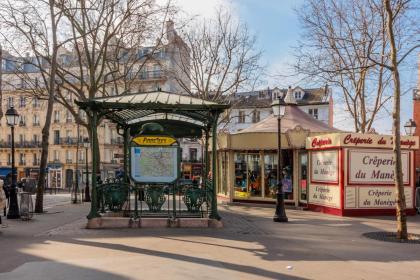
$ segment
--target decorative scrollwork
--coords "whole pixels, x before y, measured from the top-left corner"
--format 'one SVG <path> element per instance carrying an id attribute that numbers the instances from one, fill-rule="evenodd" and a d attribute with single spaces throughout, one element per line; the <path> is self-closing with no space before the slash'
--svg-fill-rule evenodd
<path id="1" fill-rule="evenodd" d="M 100 195 L 102 195 L 103 199 L 104 206 L 109 210 L 115 212 L 121 211 L 125 202 L 127 201 L 130 188 L 130 184 L 118 183 L 106 183 L 99 186 L 98 190 Z"/>
<path id="2" fill-rule="evenodd" d="M 164 192 L 164 188 L 161 186 L 149 186 L 145 188 L 144 202 L 148 205 L 150 211 L 153 212 L 157 212 L 161 211 L 161 209 L 166 199 Z"/>
<path id="3" fill-rule="evenodd" d="M 190 187 L 188 188 L 187 188 L 183 197 L 184 202 L 187 207 L 188 211 L 193 212 L 199 212 L 202 205 L 205 200 L 205 191 L 197 187 Z"/>

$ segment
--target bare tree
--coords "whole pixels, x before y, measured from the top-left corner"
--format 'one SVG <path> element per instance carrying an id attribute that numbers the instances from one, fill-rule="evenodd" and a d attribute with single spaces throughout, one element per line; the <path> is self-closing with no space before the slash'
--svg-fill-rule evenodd
<path id="1" fill-rule="evenodd" d="M 176 66 L 174 70 L 173 77 L 188 94 L 209 100 L 223 101 L 227 99 L 241 88 L 254 83 L 261 71 L 261 67 L 259 61 L 262 53 L 256 49 L 256 38 L 250 32 L 246 25 L 235 19 L 232 16 L 228 11 L 218 8 L 215 19 L 205 19 L 192 21 L 191 24 L 181 35 L 185 42 L 177 51 Z"/>
<path id="2" fill-rule="evenodd" d="M 57 65 L 56 61 L 58 48 L 57 37 L 57 27 L 61 16 L 54 8 L 54 0 L 45 1 L 41 0 L 36 1 L 22 0 L 11 2 L 7 1 L 2 3 L 0 7 L 0 21 L 3 27 L 6 27 L 8 31 L 1 34 L 14 54 L 18 61 L 33 65 L 39 70 L 38 74 L 32 75 L 19 68 L 12 74 L 25 81 L 25 89 L 34 96 L 40 96 L 45 95 L 47 100 L 47 106 L 46 117 L 42 132 L 40 171 L 38 181 L 35 208 L 36 213 L 43 213 L 43 192 L 45 184 L 49 142 L 49 136 L 51 120 L 56 88 L 56 75 Z M 23 51 L 28 51 L 34 55 L 34 57 L 23 56 Z M 42 81 L 42 86 L 37 82 L 39 77 Z"/>
<path id="3" fill-rule="evenodd" d="M 150 43 L 151 36 L 156 34 L 155 30 L 160 30 L 162 19 L 166 18 L 171 11 L 171 3 L 161 6 L 157 5 L 154 0 L 89 0 L 81 1 L 59 0 L 55 3 L 57 9 L 63 14 L 63 19 L 67 27 L 66 31 L 62 36 L 69 42 L 63 46 L 68 49 L 61 55 L 66 61 L 58 64 L 57 75 L 62 82 L 63 91 L 58 92 L 57 102 L 61 103 L 74 117 L 76 121 L 90 131 L 92 116 L 88 113 L 85 120 L 80 115 L 72 100 L 67 97 L 71 95 L 80 101 L 86 101 L 94 98 L 108 95 L 108 89 L 112 87 L 116 91 L 112 94 L 131 91 L 132 84 L 139 81 L 138 74 L 152 54 L 157 52 L 160 46 L 163 35 L 158 39 L 148 56 L 139 56 L 140 46 L 146 43 Z M 98 145 L 98 139 L 93 139 L 89 133 L 90 140 Z M 99 172 L 99 160 L 96 168 Z"/>
<path id="4" fill-rule="evenodd" d="M 389 86 L 390 74 L 381 64 L 374 66 L 368 58 L 368 54 L 375 53 L 383 54 L 380 59 L 382 63 L 386 63 L 388 59 L 384 54 L 387 46 L 384 40 L 384 23 L 383 10 L 378 14 L 371 0 L 307 0 L 297 12 L 302 23 L 304 31 L 303 40 L 296 50 L 297 62 L 295 66 L 297 72 L 312 80 L 329 84 L 340 89 L 342 94 L 338 97 L 352 118 L 356 132 L 369 132 L 379 114 L 391 97 L 386 90 Z"/>
<path id="5" fill-rule="evenodd" d="M 390 58 L 389 63 L 384 63 L 378 59 L 378 55 L 373 54 L 368 58 L 377 65 L 380 65 L 386 68 L 392 73 L 393 87 L 393 110 L 392 114 L 393 126 L 393 150 L 395 162 L 394 168 L 396 196 L 397 236 L 398 239 L 408 239 L 408 235 L 406 211 L 406 202 L 404 190 L 401 154 L 401 131 L 400 127 L 401 97 L 401 86 L 400 69 L 401 65 L 404 61 L 415 49 L 420 48 L 420 36 L 419 29 L 412 28 L 417 27 L 418 21 L 416 25 L 412 25 L 409 19 L 410 8 L 412 8 L 411 1 L 401 0 L 383 0 L 383 2 L 376 2 L 377 11 L 383 10 L 386 24 L 384 28 L 387 35 L 385 39 L 389 44 L 389 49 L 385 55 Z"/>

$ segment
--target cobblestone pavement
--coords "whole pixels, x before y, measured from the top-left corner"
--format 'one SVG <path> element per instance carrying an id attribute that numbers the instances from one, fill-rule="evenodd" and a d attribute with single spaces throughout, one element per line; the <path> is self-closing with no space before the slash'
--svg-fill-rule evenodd
<path id="1" fill-rule="evenodd" d="M 133 229 L 89 230 L 84 228 L 89 204 L 72 205 L 57 197 L 50 199 L 64 203 L 50 208 L 52 215 L 36 215 L 33 221 L 26 223 L 15 221 L 0 234 L 0 248 L 8 253 L 8 257 L 0 262 L 0 280 L 89 279 L 185 279 L 380 279 L 417 279 L 420 274 L 420 245 L 388 243 L 367 239 L 361 235 L 366 232 L 395 230 L 395 223 L 391 217 L 353 218 L 339 217 L 304 211 L 288 210 L 289 223 L 272 223 L 273 208 L 267 207 L 220 205 L 220 211 L 225 227 L 221 229 Z M 412 233 L 420 234 L 420 216 L 409 217 L 409 228 Z"/>

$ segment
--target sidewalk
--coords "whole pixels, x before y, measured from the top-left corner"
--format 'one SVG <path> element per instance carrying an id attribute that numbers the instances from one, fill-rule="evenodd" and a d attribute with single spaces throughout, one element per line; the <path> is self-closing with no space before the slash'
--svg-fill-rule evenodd
<path id="1" fill-rule="evenodd" d="M 135 229 L 91 230 L 83 229 L 89 204 L 77 205 L 68 204 L 50 208 L 55 214 L 36 216 L 34 221 L 27 223 L 15 222 L 0 235 L 0 247 L 9 253 L 0 263 L 0 280 L 32 279 L 150 279 L 248 279 L 418 279 L 420 274 L 420 245 L 412 245 L 380 242 L 361 237 L 362 233 L 373 231 L 394 230 L 395 224 L 392 217 L 358 218 L 345 218 L 304 211 L 288 210 L 289 224 L 272 223 L 273 208 L 240 206 L 220 206 L 220 212 L 226 227 L 222 229 Z M 409 217 L 409 230 L 414 233 L 420 233 L 420 216 Z"/>

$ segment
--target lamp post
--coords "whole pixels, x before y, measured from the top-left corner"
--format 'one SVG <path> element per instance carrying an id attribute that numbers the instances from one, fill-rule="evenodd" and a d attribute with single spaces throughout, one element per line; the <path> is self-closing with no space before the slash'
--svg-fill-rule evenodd
<path id="1" fill-rule="evenodd" d="M 412 119 L 410 119 L 405 123 L 404 127 L 405 131 L 408 136 L 413 136 L 415 134 L 416 128 L 417 124 L 416 126 L 415 120 L 414 122 Z"/>
<path id="2" fill-rule="evenodd" d="M 80 130 L 80 126 L 78 122 L 77 124 L 77 137 L 76 156 L 76 165 L 75 180 L 74 195 L 72 203 L 75 204 L 79 203 L 78 202 L 79 180 L 79 173 L 78 175 L 79 169 L 78 163 L 79 159 L 79 146 Z"/>
<path id="3" fill-rule="evenodd" d="M 282 158 L 281 135 L 281 119 L 285 114 L 286 104 L 283 99 L 279 96 L 277 100 L 272 103 L 273 112 L 276 117 L 277 115 L 278 129 L 278 154 L 277 173 L 278 183 L 277 181 L 276 206 L 276 210 L 273 219 L 274 222 L 288 222 L 288 219 L 286 215 L 284 202 L 284 198 L 282 182 Z"/>
<path id="4" fill-rule="evenodd" d="M 17 177 L 15 165 L 15 156 L 14 133 L 14 127 L 18 124 L 19 120 L 19 115 L 17 111 L 12 106 L 5 112 L 7 123 L 11 128 L 11 157 L 12 173 L 11 180 L 12 178 L 10 189 L 10 201 L 9 208 L 7 216 L 8 219 L 16 219 L 20 218 L 17 196 L 16 185 Z"/>
<path id="5" fill-rule="evenodd" d="M 85 195 L 85 202 L 90 202 L 91 200 L 90 196 L 89 183 L 88 160 L 88 151 L 90 146 L 88 138 L 85 138 L 84 141 L 83 145 L 85 149 L 86 153 L 85 155 L 86 173 L 86 178 Z"/>

